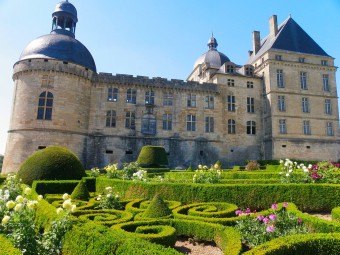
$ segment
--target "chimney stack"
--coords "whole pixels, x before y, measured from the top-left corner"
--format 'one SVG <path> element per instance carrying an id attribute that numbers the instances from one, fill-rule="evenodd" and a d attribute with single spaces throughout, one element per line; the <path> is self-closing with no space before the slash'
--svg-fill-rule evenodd
<path id="1" fill-rule="evenodd" d="M 259 50 L 261 45 L 260 40 L 260 32 L 258 31 L 253 31 L 253 51 L 255 56 Z"/>
<path id="2" fill-rule="evenodd" d="M 276 36 L 278 32 L 277 17 L 278 16 L 274 15 L 270 17 L 269 22 L 270 30 L 269 28 L 270 33 L 270 37 L 274 37 Z"/>

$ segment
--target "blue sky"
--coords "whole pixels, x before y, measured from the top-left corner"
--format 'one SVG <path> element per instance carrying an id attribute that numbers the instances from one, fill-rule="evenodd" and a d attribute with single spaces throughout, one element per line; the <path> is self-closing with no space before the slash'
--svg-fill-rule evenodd
<path id="1" fill-rule="evenodd" d="M 186 79 L 192 70 L 193 65 L 196 59 L 207 50 L 207 42 L 212 32 L 219 43 L 218 50 L 224 53 L 234 62 L 241 65 L 246 62 L 248 50 L 252 47 L 252 30 L 259 30 L 262 38 L 268 34 L 269 28 L 268 21 L 270 16 L 274 14 L 278 15 L 278 24 L 282 22 L 291 14 L 294 20 L 330 55 L 335 58 L 335 65 L 339 66 L 340 52 L 340 0 L 262 0 L 254 1 L 250 0 L 236 1 L 219 0 L 211 1 L 189 0 L 122 0 L 108 1 L 69 0 L 78 10 L 78 21 L 76 33 L 76 38 L 84 44 L 91 52 L 95 60 L 98 72 L 103 72 L 160 77 L 171 79 Z M 29 42 L 37 37 L 49 33 L 51 29 L 51 15 L 58 0 L 0 0 L 0 32 L 1 36 L 0 45 L 1 52 L 0 59 L 1 81 L 0 106 L 0 154 L 4 153 L 9 125 L 13 91 L 12 72 L 13 65 L 19 58 L 22 51 Z M 339 71 L 337 75 L 338 85 L 340 91 L 340 76 Z"/>

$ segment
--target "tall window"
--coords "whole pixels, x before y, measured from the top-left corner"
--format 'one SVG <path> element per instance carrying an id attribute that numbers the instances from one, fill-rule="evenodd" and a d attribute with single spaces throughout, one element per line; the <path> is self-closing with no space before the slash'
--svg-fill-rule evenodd
<path id="1" fill-rule="evenodd" d="M 196 116 L 194 115 L 187 115 L 187 131 L 196 131 Z"/>
<path id="2" fill-rule="evenodd" d="M 227 81 L 227 85 L 230 86 L 234 87 L 234 79 L 228 79 Z"/>
<path id="3" fill-rule="evenodd" d="M 236 124 L 235 120 L 231 119 L 228 119 L 228 134 L 235 134 L 236 132 Z"/>
<path id="4" fill-rule="evenodd" d="M 127 111 L 126 114 L 125 124 L 125 128 L 130 129 L 135 129 L 135 112 L 131 111 Z"/>
<path id="5" fill-rule="evenodd" d="M 214 118 L 212 117 L 205 117 L 205 131 L 206 133 L 210 133 L 214 132 Z"/>
<path id="6" fill-rule="evenodd" d="M 323 77 L 323 89 L 325 92 L 329 92 L 330 91 L 329 82 L 329 75 L 327 74 L 323 74 L 322 79 Z"/>
<path id="7" fill-rule="evenodd" d="M 127 103 L 136 104 L 136 99 L 137 91 L 132 89 L 128 89 L 127 92 L 127 97 L 126 101 Z"/>
<path id="8" fill-rule="evenodd" d="M 324 102 L 325 108 L 325 114 L 327 114 L 331 115 L 332 113 L 331 104 L 331 100 L 329 99 L 325 99 L 325 104 Z"/>
<path id="9" fill-rule="evenodd" d="M 278 68 L 276 76 L 277 80 L 277 86 L 280 88 L 284 88 L 283 72 L 283 70 L 279 69 Z"/>
<path id="10" fill-rule="evenodd" d="M 247 112 L 250 113 L 254 113 L 255 111 L 254 102 L 254 98 L 252 97 L 247 97 Z"/>
<path id="11" fill-rule="evenodd" d="M 280 112 L 284 112 L 286 111 L 285 96 L 278 96 L 278 109 Z"/>
<path id="12" fill-rule="evenodd" d="M 156 119 L 154 115 L 152 114 L 145 114 L 142 119 L 142 123 L 141 132 L 144 134 L 151 135 L 155 135 L 156 133 Z"/>
<path id="13" fill-rule="evenodd" d="M 228 103 L 228 111 L 231 112 L 235 112 L 235 96 L 228 95 L 227 99 Z"/>
<path id="14" fill-rule="evenodd" d="M 173 102 L 173 94 L 171 93 L 164 93 L 163 96 L 163 105 L 166 106 L 172 106 Z"/>
<path id="15" fill-rule="evenodd" d="M 187 106 L 190 107 L 196 107 L 196 95 L 192 94 L 188 94 L 187 97 Z"/>
<path id="16" fill-rule="evenodd" d="M 154 105 L 155 103 L 155 95 L 154 91 L 150 90 L 151 91 L 146 91 L 145 94 L 145 104 Z"/>
<path id="17" fill-rule="evenodd" d="M 106 119 L 106 127 L 116 127 L 116 111 L 112 110 L 108 111 L 107 110 Z"/>
<path id="18" fill-rule="evenodd" d="M 333 123 L 331 122 L 327 122 L 326 125 L 326 135 L 329 136 L 334 136 L 333 125 Z"/>
<path id="19" fill-rule="evenodd" d="M 205 108 L 208 109 L 213 109 L 214 107 L 214 97 L 212 96 L 206 96 L 205 99 Z"/>
<path id="20" fill-rule="evenodd" d="M 286 120 L 284 119 L 280 119 L 279 122 L 279 130 L 281 134 L 285 134 L 287 133 Z"/>
<path id="21" fill-rule="evenodd" d="M 311 133 L 310 121 L 303 121 L 303 133 L 306 135 L 310 135 Z"/>
<path id="22" fill-rule="evenodd" d="M 255 135 L 256 133 L 256 125 L 255 121 L 247 121 L 247 134 Z"/>
<path id="23" fill-rule="evenodd" d="M 172 114 L 163 114 L 163 130 L 172 130 Z"/>
<path id="24" fill-rule="evenodd" d="M 117 88 L 113 88 L 112 86 L 108 88 L 108 92 L 107 101 L 116 102 L 117 102 L 118 96 L 118 90 Z"/>
<path id="25" fill-rule="evenodd" d="M 302 99 L 302 112 L 307 113 L 310 111 L 309 106 L 309 102 L 308 98 L 304 97 Z"/>
<path id="26" fill-rule="evenodd" d="M 308 89 L 307 80 L 307 73 L 305 72 L 300 72 L 300 85 L 301 89 L 306 90 Z"/>
<path id="27" fill-rule="evenodd" d="M 37 119 L 42 120 L 51 120 L 52 118 L 53 97 L 53 94 L 50 92 L 44 91 L 39 96 L 38 106 Z"/>

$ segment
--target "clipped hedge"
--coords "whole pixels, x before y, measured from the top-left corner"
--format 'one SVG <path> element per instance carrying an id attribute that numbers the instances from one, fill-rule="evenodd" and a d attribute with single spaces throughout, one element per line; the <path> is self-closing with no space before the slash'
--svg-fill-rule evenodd
<path id="1" fill-rule="evenodd" d="M 89 220 L 94 222 L 97 224 L 99 224 L 107 226 L 112 226 L 112 225 L 126 222 L 131 221 L 133 218 L 133 214 L 129 212 L 112 209 L 102 209 L 98 210 L 79 210 L 72 213 L 72 215 L 76 216 L 77 217 L 81 220 Z"/>
<path id="2" fill-rule="evenodd" d="M 1 246 L 0 251 L 0 255 L 21 255 L 22 253 L 19 249 L 15 248 L 10 240 L 6 238 L 6 236 L 0 234 L 0 242 Z"/>
<path id="3" fill-rule="evenodd" d="M 78 180 L 86 176 L 84 168 L 78 157 L 72 152 L 65 147 L 57 146 L 52 146 L 35 152 L 26 159 L 20 166 L 17 174 L 18 178 L 21 178 L 23 183 L 30 185 L 32 184 L 34 180 Z"/>
<path id="4" fill-rule="evenodd" d="M 161 194 L 165 200 L 177 200 L 184 203 L 199 202 L 224 202 L 236 204 L 242 208 L 250 207 L 257 210 L 269 208 L 271 204 L 284 201 L 295 203 L 299 209 L 305 212 L 329 212 L 340 204 L 340 185 L 332 184 L 246 184 L 242 185 L 224 184 L 210 184 L 168 183 L 164 182 L 160 183 L 134 182 L 115 179 L 97 178 L 96 183 L 98 192 L 103 192 L 106 186 L 113 186 L 120 191 L 120 195 L 124 199 L 145 198 L 150 199 L 156 194 Z"/>
<path id="5" fill-rule="evenodd" d="M 154 167 L 159 168 L 157 167 L 168 165 L 168 161 L 166 152 L 163 146 L 143 146 L 136 162 L 140 164 L 141 167 L 155 168 Z"/>
<path id="6" fill-rule="evenodd" d="M 86 185 L 86 181 L 85 180 L 81 180 L 77 185 L 71 194 L 71 198 L 75 200 L 81 200 L 88 201 L 90 197 L 90 194 L 88 190 Z"/>
<path id="7" fill-rule="evenodd" d="M 243 253 L 245 255 L 297 255 L 295 254 L 304 255 L 309 255 L 313 254 L 322 255 L 338 255 L 340 250 L 340 233 L 331 233 L 327 234 L 311 234 L 293 235 L 285 237 L 277 238 L 258 246 L 247 252 Z"/>
<path id="8" fill-rule="evenodd" d="M 335 207 L 331 212 L 332 220 L 336 221 L 340 221 L 340 207 Z"/>

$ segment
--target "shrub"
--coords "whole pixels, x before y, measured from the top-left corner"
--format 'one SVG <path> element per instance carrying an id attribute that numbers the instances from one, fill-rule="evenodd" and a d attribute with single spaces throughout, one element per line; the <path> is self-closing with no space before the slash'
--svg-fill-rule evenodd
<path id="1" fill-rule="evenodd" d="M 142 216 L 144 218 L 160 218 L 172 215 L 172 213 L 171 211 L 166 204 L 159 195 L 155 195 L 148 207 L 144 212 Z"/>
<path id="2" fill-rule="evenodd" d="M 138 162 L 131 162 L 129 163 L 125 163 L 123 164 L 122 177 L 124 179 L 132 179 L 134 173 L 138 172 L 140 170 L 140 166 Z"/>
<path id="3" fill-rule="evenodd" d="M 118 192 L 117 192 L 111 187 L 109 186 L 105 188 L 105 192 L 103 195 L 99 195 L 96 200 L 100 202 L 99 203 L 98 207 L 104 209 L 121 209 L 122 207 L 119 201 L 120 201 L 120 198 Z"/>
<path id="4" fill-rule="evenodd" d="M 30 185 L 32 184 L 34 180 L 78 180 L 85 176 L 86 176 L 85 170 L 77 156 L 69 150 L 63 147 L 57 146 L 52 146 L 45 149 L 37 151 L 27 158 L 21 165 L 18 172 L 17 176 L 22 179 L 23 183 Z"/>
<path id="5" fill-rule="evenodd" d="M 168 161 L 166 153 L 164 147 L 158 146 L 143 146 L 141 151 L 138 157 L 137 162 L 143 167 L 150 167 L 148 168 L 154 167 L 158 167 L 168 165 Z"/>
<path id="6" fill-rule="evenodd" d="M 260 164 L 258 164 L 256 160 L 250 160 L 247 164 L 245 169 L 250 171 L 255 170 L 259 170 L 260 168 Z"/>
<path id="7" fill-rule="evenodd" d="M 215 165 L 210 167 L 210 169 L 206 166 L 198 165 L 199 169 L 195 171 L 195 175 L 193 177 L 193 183 L 217 183 L 220 181 L 221 177 L 221 171 L 219 168 L 220 166 L 216 164 Z"/>
<path id="8" fill-rule="evenodd" d="M 87 183 L 83 180 L 78 183 L 78 184 L 75 188 L 71 195 L 71 198 L 77 200 L 82 200 L 86 201 L 89 200 L 90 196 L 90 194 L 87 188 L 86 184 Z"/>

